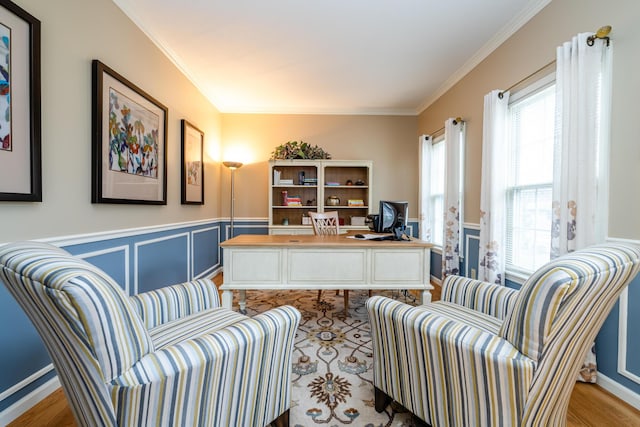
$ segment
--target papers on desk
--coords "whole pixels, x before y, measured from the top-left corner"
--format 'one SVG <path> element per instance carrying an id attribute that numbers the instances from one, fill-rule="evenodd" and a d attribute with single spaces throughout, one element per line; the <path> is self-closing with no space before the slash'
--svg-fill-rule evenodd
<path id="1" fill-rule="evenodd" d="M 389 233 L 377 233 L 373 234 L 360 234 L 347 236 L 347 239 L 348 238 L 359 240 L 384 240 L 393 238 L 393 234 Z"/>

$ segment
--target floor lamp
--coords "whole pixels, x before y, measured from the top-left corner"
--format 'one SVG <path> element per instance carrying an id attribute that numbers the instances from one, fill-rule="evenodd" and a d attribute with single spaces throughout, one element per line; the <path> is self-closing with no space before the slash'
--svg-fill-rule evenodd
<path id="1" fill-rule="evenodd" d="M 227 161 L 223 161 L 223 165 L 231 170 L 231 179 L 230 202 L 230 238 L 234 238 L 234 180 L 235 170 L 241 167 L 244 164 L 240 162 Z"/>

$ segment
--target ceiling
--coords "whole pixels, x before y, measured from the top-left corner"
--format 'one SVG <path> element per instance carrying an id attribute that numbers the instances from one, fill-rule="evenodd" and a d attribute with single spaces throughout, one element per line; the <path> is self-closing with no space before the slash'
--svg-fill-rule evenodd
<path id="1" fill-rule="evenodd" d="M 214 0 L 113 0 L 165 53 L 221 112 L 228 113 L 373 114 L 417 115 L 552 0 Z"/>

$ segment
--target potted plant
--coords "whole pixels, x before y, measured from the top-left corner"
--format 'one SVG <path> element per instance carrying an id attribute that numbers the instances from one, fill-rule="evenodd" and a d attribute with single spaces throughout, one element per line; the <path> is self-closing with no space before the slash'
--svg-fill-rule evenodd
<path id="1" fill-rule="evenodd" d="M 330 159 L 331 155 L 316 145 L 314 146 L 311 145 L 302 141 L 289 141 L 276 147 L 271 154 L 271 160 L 298 159 L 308 159 L 312 160 L 319 159 Z"/>

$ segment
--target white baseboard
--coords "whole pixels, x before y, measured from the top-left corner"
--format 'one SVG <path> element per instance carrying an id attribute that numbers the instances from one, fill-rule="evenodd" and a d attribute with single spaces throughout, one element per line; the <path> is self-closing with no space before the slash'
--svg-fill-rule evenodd
<path id="1" fill-rule="evenodd" d="M 640 411 L 640 394 L 633 391 L 614 381 L 606 376 L 599 371 L 597 374 L 597 384 L 617 397 Z"/>
<path id="2" fill-rule="evenodd" d="M 5 426 L 7 425 L 32 408 L 37 404 L 59 388 L 61 386 L 58 376 L 55 376 L 7 408 L 0 413 L 0 426 Z"/>

